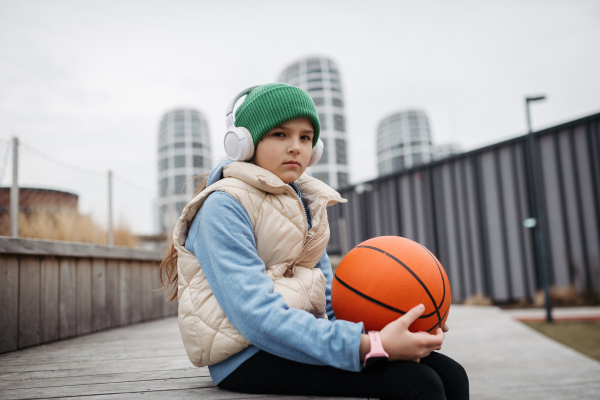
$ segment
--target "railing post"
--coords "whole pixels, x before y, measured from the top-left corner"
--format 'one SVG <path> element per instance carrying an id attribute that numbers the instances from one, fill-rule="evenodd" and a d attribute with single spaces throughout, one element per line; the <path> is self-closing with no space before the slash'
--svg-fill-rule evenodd
<path id="1" fill-rule="evenodd" d="M 346 226 L 346 222 L 344 217 L 340 217 L 338 221 L 339 230 L 340 242 L 340 249 L 342 257 L 344 257 L 348 252 L 348 243 Z"/>
<path id="2" fill-rule="evenodd" d="M 114 243 L 113 219 L 112 204 L 112 172 L 110 169 L 108 172 L 108 245 L 113 247 Z"/>
<path id="3" fill-rule="evenodd" d="M 19 197 L 18 174 L 18 150 L 19 142 L 17 137 L 13 137 L 13 165 L 12 170 L 13 174 L 12 179 L 12 184 L 10 194 L 10 208 L 11 230 L 11 236 L 15 238 L 19 236 Z"/>

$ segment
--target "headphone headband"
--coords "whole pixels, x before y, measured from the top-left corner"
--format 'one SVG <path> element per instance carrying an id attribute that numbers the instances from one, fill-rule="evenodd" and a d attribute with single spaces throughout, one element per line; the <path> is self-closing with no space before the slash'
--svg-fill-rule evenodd
<path id="1" fill-rule="evenodd" d="M 248 94 L 254 89 L 260 85 L 255 85 L 244 90 L 237 94 L 232 101 L 231 101 L 226 110 L 226 121 L 227 129 L 232 126 L 234 125 L 233 112 L 234 107 L 237 101 L 242 97 Z"/>

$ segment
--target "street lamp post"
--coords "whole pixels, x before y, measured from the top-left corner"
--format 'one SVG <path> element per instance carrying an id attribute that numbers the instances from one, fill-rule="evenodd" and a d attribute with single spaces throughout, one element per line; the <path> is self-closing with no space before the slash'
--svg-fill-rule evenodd
<path id="1" fill-rule="evenodd" d="M 549 287 L 549 275 L 547 259 L 547 253 L 543 234 L 546 230 L 547 225 L 544 200 L 542 190 L 542 178 L 540 158 L 538 148 L 535 144 L 533 131 L 531 126 L 530 107 L 531 102 L 544 100 L 547 97 L 543 96 L 526 96 L 526 110 L 528 129 L 527 141 L 529 149 L 531 178 L 532 208 L 532 218 L 525 219 L 525 226 L 534 229 L 535 250 L 538 262 L 538 269 L 541 273 L 545 296 L 546 318 L 547 323 L 552 321 L 551 301 Z"/>

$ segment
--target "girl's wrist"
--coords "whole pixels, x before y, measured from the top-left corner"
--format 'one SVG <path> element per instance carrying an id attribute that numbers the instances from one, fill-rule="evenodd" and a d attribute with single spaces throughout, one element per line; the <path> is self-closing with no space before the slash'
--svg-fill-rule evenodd
<path id="1" fill-rule="evenodd" d="M 368 334 L 361 334 L 361 338 L 359 350 L 359 358 L 361 363 L 364 362 L 365 356 L 369 353 L 370 349 L 370 340 Z"/>

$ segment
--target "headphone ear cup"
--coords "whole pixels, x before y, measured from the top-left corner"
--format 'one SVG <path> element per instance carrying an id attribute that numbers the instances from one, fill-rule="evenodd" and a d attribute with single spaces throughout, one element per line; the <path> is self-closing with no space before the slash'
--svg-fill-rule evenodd
<path id="1" fill-rule="evenodd" d="M 321 158 L 323 154 L 324 148 L 324 144 L 321 139 L 318 139 L 317 143 L 313 148 L 310 160 L 307 167 L 311 167 L 317 164 Z"/>
<path id="2" fill-rule="evenodd" d="M 249 131 L 249 130 L 244 127 L 237 127 L 231 126 L 226 134 L 225 133 L 224 144 L 225 151 L 229 159 L 236 161 L 246 161 L 251 159 L 254 154 L 254 145 L 252 136 Z"/>

